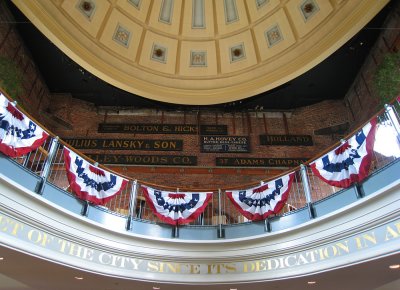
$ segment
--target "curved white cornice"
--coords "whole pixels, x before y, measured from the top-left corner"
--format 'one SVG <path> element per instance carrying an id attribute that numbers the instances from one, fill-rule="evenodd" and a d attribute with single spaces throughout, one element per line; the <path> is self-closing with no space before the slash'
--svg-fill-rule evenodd
<path id="1" fill-rule="evenodd" d="M 400 252 L 400 180 L 338 211 L 290 229 L 246 238 L 228 240 L 198 241 L 153 238 L 114 230 L 103 226 L 84 217 L 73 214 L 49 202 L 40 196 L 20 186 L 3 175 L 0 175 L 0 223 L 2 231 L 0 242 L 5 246 L 61 264 L 100 274 L 138 280 L 167 282 L 178 281 L 185 283 L 199 283 L 199 277 L 204 277 L 204 283 L 250 282 L 290 278 L 339 268 Z"/>

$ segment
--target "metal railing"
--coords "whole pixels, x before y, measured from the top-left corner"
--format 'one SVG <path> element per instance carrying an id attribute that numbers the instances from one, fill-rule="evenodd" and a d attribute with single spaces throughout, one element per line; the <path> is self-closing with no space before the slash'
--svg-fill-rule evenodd
<path id="1" fill-rule="evenodd" d="M 44 144 L 38 149 L 22 157 L 15 159 L 19 164 L 42 178 L 42 184 L 47 181 L 73 195 L 69 187 L 64 161 L 63 152 L 64 146 L 76 151 L 52 133 Z M 334 194 L 342 189 L 327 184 L 315 176 L 308 165 L 313 159 L 303 165 L 287 172 L 295 172 L 292 185 L 286 205 L 278 215 L 284 215 Z M 108 212 L 126 217 L 129 221 L 133 219 L 156 223 L 161 222 L 147 205 L 146 200 L 138 184 L 150 184 L 124 176 L 130 180 L 128 186 L 118 195 L 104 205 L 103 209 Z M 235 224 L 249 222 L 233 205 L 228 199 L 224 188 L 212 190 L 213 196 L 205 210 L 195 221 L 188 226 L 220 226 L 224 224 Z M 381 136 L 376 138 L 394 138 L 400 141 L 399 111 L 400 105 L 399 100 L 395 100 L 392 105 L 387 105 L 378 115 L 379 130 L 384 130 L 392 135 Z M 370 174 L 395 161 L 400 155 L 398 146 L 393 146 L 391 154 L 374 151 L 371 164 Z M 151 184 L 150 186 L 162 189 L 168 187 Z M 340 143 L 339 142 L 325 151 L 322 155 L 329 151 Z M 253 185 L 237 189 L 244 189 L 257 186 Z M 42 189 L 39 187 L 36 192 L 40 193 Z M 133 187 L 137 192 L 132 192 Z M 77 152 L 80 156 L 84 154 Z"/>

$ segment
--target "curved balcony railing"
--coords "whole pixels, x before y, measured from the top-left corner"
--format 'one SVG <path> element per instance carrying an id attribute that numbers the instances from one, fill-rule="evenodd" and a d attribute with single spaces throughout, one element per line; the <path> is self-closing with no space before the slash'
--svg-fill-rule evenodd
<path id="1" fill-rule="evenodd" d="M 139 223 L 147 225 L 151 224 L 172 229 L 172 237 L 181 237 L 178 230 L 184 228 L 189 230 L 198 228 L 217 230 L 217 238 L 225 237 L 224 231 L 227 227 L 257 224 L 258 228 L 262 228 L 266 232 L 273 230 L 278 230 L 297 225 L 321 215 L 326 211 L 331 211 L 354 201 L 368 194 L 359 184 L 343 189 L 328 185 L 315 176 L 307 164 L 338 146 L 339 142 L 301 166 L 290 170 L 290 172 L 295 172 L 293 182 L 286 205 L 279 214 L 272 216 L 261 222 L 250 222 L 231 204 L 224 191 L 233 188 L 208 189 L 190 189 L 190 191 L 213 191 L 213 197 L 203 213 L 193 222 L 185 226 L 175 227 L 163 224 L 153 213 L 141 192 L 136 190 L 138 184 L 148 185 L 155 188 L 170 190 L 177 190 L 164 185 L 152 184 L 142 180 L 137 180 L 124 176 L 130 181 L 126 189 L 103 206 L 95 206 L 86 201 L 80 200 L 71 192 L 64 165 L 63 148 L 67 147 L 86 159 L 95 162 L 70 146 L 50 132 L 50 136 L 40 148 L 22 157 L 13 159 L 12 163 L 37 177 L 38 182 L 29 188 L 44 197 L 62 206 L 68 204 L 67 209 L 81 214 L 102 223 L 107 223 L 107 217 L 113 217 L 124 223 L 125 230 L 135 232 L 135 226 Z M 395 139 L 400 140 L 399 113 L 399 98 L 377 114 L 379 123 L 369 176 L 372 177 L 384 168 L 397 163 L 400 153 L 397 146 L 390 146 L 388 140 Z M 322 204 L 325 199 L 333 199 L 336 204 L 326 210 Z M 55 196 L 55 192 L 59 192 L 68 197 L 68 202 L 63 201 L 63 197 Z M 275 221 L 286 218 L 288 222 L 284 225 Z M 242 185 L 240 189 L 252 187 L 255 183 Z M 335 196 L 347 192 L 342 196 L 335 200 Z M 49 185 L 54 190 L 48 192 Z M 144 230 L 138 233 L 149 233 Z M 228 237 L 239 237 L 233 234 Z M 214 238 L 215 235 L 204 236 Z M 89 208 L 94 208 L 91 214 Z M 253 234 L 260 233 L 258 229 Z M 400 177 L 395 174 L 393 178 Z M 180 190 L 185 191 L 184 186 Z M 364 182 L 368 182 L 368 177 Z"/>

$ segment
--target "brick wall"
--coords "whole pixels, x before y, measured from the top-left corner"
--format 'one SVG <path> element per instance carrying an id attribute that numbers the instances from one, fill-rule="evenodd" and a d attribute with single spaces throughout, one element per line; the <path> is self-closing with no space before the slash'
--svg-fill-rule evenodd
<path id="1" fill-rule="evenodd" d="M 216 157 L 233 158 L 311 158 L 340 139 L 343 135 L 315 135 L 314 130 L 348 122 L 350 114 L 343 101 L 325 101 L 318 104 L 284 112 L 248 112 L 244 113 L 186 112 L 167 112 L 155 110 L 136 110 L 112 108 L 98 108 L 91 104 L 83 101 L 74 99 L 67 95 L 53 95 L 48 112 L 53 118 L 53 122 L 48 122 L 47 126 L 55 133 L 62 138 L 80 138 L 152 140 L 158 139 L 167 140 L 183 140 L 183 150 L 163 152 L 157 151 L 135 150 L 81 149 L 84 154 L 103 154 L 149 155 L 197 156 L 197 166 L 148 166 L 112 165 L 113 169 L 126 175 L 143 181 L 176 187 L 215 188 L 253 183 L 276 175 L 288 169 L 286 166 L 274 167 L 222 167 L 216 165 Z M 228 136 L 248 136 L 250 141 L 250 153 L 201 153 L 199 135 L 171 134 L 98 133 L 99 123 L 183 124 L 208 125 L 226 125 L 228 129 Z M 272 146 L 260 145 L 259 136 L 263 134 L 278 135 L 312 135 L 314 146 Z"/>
<path id="2" fill-rule="evenodd" d="M 50 93 L 28 51 L 25 47 L 14 25 L 15 21 L 6 6 L 5 1 L 0 1 L 0 56 L 12 59 L 17 67 L 23 72 L 23 93 L 19 96 L 17 96 L 19 105 L 28 112 L 33 114 L 37 120 L 43 122 L 44 120 L 41 115 L 41 114 L 48 106 L 50 98 Z"/>

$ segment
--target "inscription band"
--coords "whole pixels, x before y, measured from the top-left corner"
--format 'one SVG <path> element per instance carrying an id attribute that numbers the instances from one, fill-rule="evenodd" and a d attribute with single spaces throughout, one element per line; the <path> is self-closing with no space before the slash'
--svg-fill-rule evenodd
<path id="1" fill-rule="evenodd" d="M 64 138 L 63 140 L 73 147 L 77 149 L 98 149 L 121 150 L 137 150 L 160 151 L 182 151 L 183 147 L 183 140 L 158 140 L 136 139 L 102 139 L 80 138 Z"/>
<path id="2" fill-rule="evenodd" d="M 109 270 L 132 271 L 140 273 L 148 273 L 197 276 L 222 275 L 233 275 L 255 273 L 265 274 L 269 272 L 279 272 L 315 264 L 324 263 L 343 257 L 348 257 L 358 252 L 382 249 L 391 245 L 398 245 L 400 236 L 400 220 L 396 220 L 380 225 L 373 229 L 356 233 L 348 237 L 336 240 L 328 244 L 311 247 L 307 249 L 273 257 L 263 256 L 256 260 L 242 258 L 242 259 L 219 263 L 205 263 L 201 261 L 189 263 L 147 259 L 110 252 L 76 243 L 70 240 L 56 236 L 44 230 L 19 221 L 0 212 L 0 232 L 2 232 L 1 241 L 5 238 L 23 241 L 30 247 L 35 246 L 42 248 L 43 250 L 78 259 L 87 263 L 93 263 Z"/>
<path id="3" fill-rule="evenodd" d="M 251 167 L 295 167 L 300 165 L 308 160 L 307 158 L 232 158 L 216 157 L 216 166 L 228 166 Z"/>
<path id="4" fill-rule="evenodd" d="M 313 141 L 311 136 L 309 135 L 260 135 L 260 145 L 272 145 L 299 146 L 313 146 Z"/>
<path id="5" fill-rule="evenodd" d="M 122 133 L 145 134 L 191 134 L 193 135 L 198 134 L 198 126 L 194 124 L 154 124 L 134 123 L 130 124 L 126 123 L 100 123 L 98 127 L 98 133 Z M 227 135 L 227 125 L 200 125 L 200 131 L 202 135 Z"/>
<path id="6" fill-rule="evenodd" d="M 159 165 L 182 166 L 192 166 L 197 165 L 197 156 L 167 155 L 133 155 L 111 154 L 88 154 L 86 155 L 98 163 L 105 164 L 117 164 L 140 165 Z"/>

